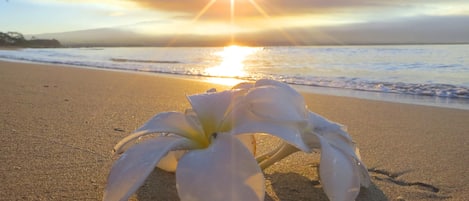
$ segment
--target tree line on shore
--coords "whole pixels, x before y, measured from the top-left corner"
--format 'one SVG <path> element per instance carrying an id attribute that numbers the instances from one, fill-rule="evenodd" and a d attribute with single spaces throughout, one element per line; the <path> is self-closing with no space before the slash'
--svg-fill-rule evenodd
<path id="1" fill-rule="evenodd" d="M 49 48 L 62 47 L 61 43 L 58 40 L 54 39 L 37 39 L 33 37 L 31 40 L 26 40 L 22 33 L 16 32 L 5 32 L 7 33 L 0 32 L 0 46 L 11 47 L 30 47 L 45 48 Z"/>

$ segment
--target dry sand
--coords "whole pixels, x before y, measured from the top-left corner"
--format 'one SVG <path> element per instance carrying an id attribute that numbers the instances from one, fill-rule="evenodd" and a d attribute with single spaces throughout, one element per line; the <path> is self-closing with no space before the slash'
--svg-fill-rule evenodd
<path id="1" fill-rule="evenodd" d="M 189 106 L 184 94 L 200 93 L 212 87 L 227 88 L 204 82 L 159 76 L 47 65 L 0 62 L 0 200 L 101 200 L 108 172 L 113 161 L 111 150 L 115 143 L 141 125 L 154 114 L 165 111 L 182 111 Z M 369 168 L 373 184 L 369 189 L 362 189 L 357 200 L 467 200 L 469 194 L 469 111 L 373 101 L 313 94 L 304 94 L 310 109 L 334 121 L 347 125 L 350 133 L 361 149 L 362 158 Z M 318 154 L 299 154 L 291 156 L 267 169 L 265 173 L 267 188 L 266 200 L 327 200 L 317 178 Z M 178 200 L 173 175 L 156 169 L 132 199 L 139 200 Z M 263 137 L 258 139 L 263 146 L 270 146 L 275 140 Z"/>

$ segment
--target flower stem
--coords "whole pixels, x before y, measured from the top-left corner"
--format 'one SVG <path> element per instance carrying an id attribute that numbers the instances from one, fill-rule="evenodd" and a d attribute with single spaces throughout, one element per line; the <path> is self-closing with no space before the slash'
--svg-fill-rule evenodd
<path id="1" fill-rule="evenodd" d="M 299 149 L 287 143 L 282 143 L 282 145 L 281 145 L 274 150 L 268 153 L 262 155 L 256 158 L 258 162 L 261 169 L 264 169 L 268 167 L 288 156 L 293 153 L 297 152 L 298 150 Z"/>
<path id="2" fill-rule="evenodd" d="M 281 144 L 274 149 L 269 152 L 265 153 L 264 153 L 261 155 L 256 157 L 256 161 L 259 163 L 260 163 L 265 160 L 271 157 L 281 149 L 284 145 L 284 143 Z"/>

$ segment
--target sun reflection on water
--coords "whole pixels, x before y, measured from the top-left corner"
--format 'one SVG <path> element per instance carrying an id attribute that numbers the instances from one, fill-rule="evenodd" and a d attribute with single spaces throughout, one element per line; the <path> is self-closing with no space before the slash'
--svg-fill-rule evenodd
<path id="1" fill-rule="evenodd" d="M 221 63 L 217 66 L 212 67 L 205 69 L 205 74 L 211 77 L 207 79 L 208 82 L 230 86 L 233 86 L 243 81 L 242 78 L 248 74 L 245 70 L 244 62 L 248 56 L 253 54 L 258 51 L 262 49 L 261 47 L 250 47 L 242 46 L 233 45 L 224 47 L 223 51 L 217 52 L 214 54 L 222 59 Z"/>
<path id="2" fill-rule="evenodd" d="M 233 45 L 231 46 L 224 47 L 223 51 L 214 53 L 222 58 L 222 62 L 217 66 L 205 69 L 205 73 L 209 76 L 219 77 L 223 77 L 240 78 L 246 76 L 246 72 L 244 69 L 244 65 L 243 63 L 246 57 L 253 54 L 261 48 L 255 47 L 246 47 Z"/>

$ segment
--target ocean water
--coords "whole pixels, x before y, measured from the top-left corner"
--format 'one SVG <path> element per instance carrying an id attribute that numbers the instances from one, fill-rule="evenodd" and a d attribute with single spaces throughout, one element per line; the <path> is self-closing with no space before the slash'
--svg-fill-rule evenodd
<path id="1" fill-rule="evenodd" d="M 148 47 L 92 48 L 25 49 L 11 50 L 0 50 L 0 59 L 7 60 L 73 65 L 83 67 L 87 67 L 179 75 L 194 78 L 228 80 L 233 78 L 245 80 L 255 80 L 263 78 L 273 79 L 291 84 L 305 90 L 314 92 L 380 100 L 469 109 L 469 45 L 397 45 L 395 46 L 314 46 L 292 47 L 285 46 L 277 47 Z"/>

